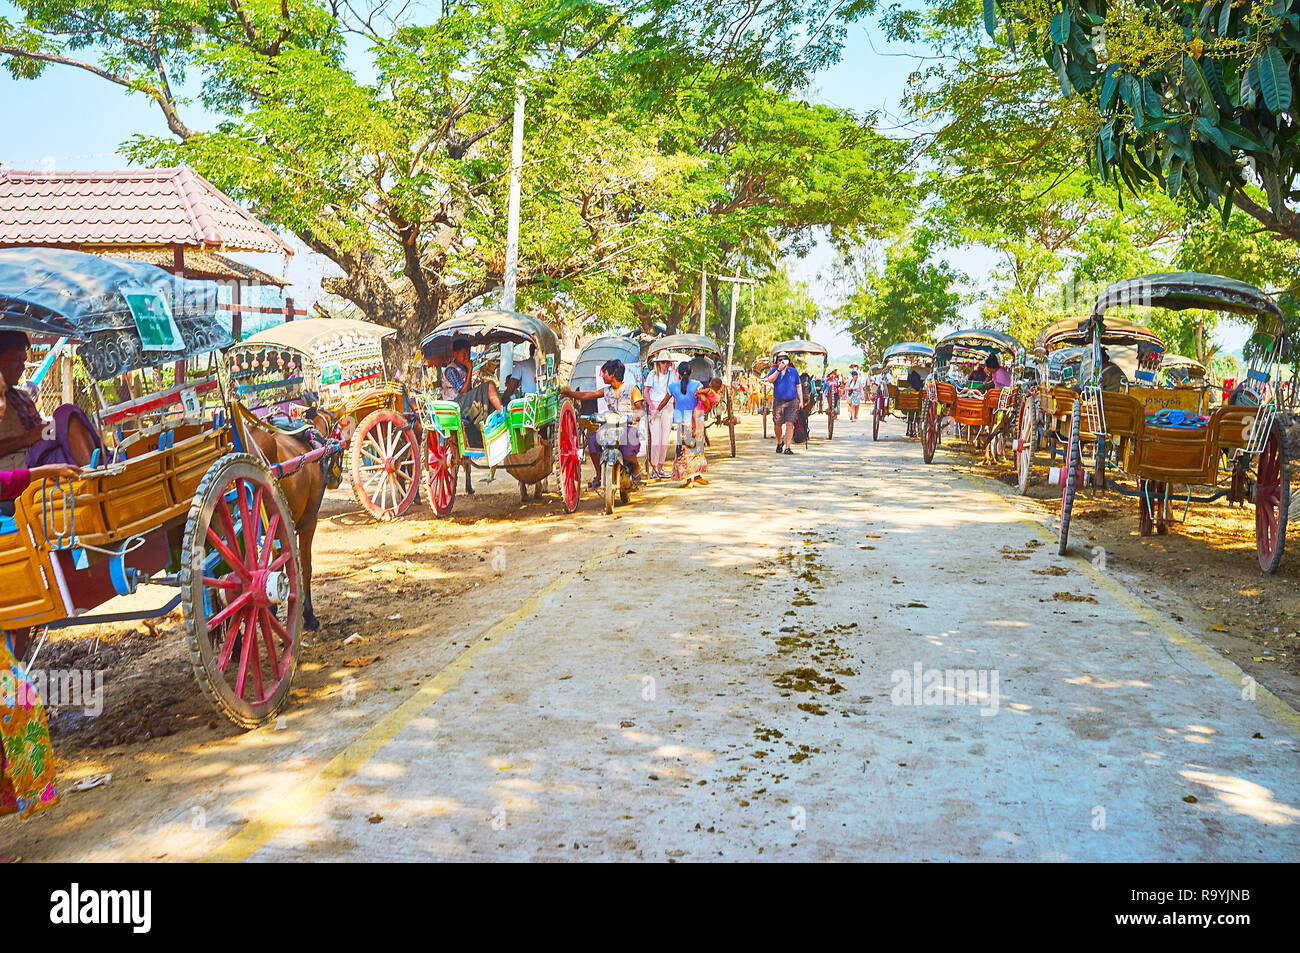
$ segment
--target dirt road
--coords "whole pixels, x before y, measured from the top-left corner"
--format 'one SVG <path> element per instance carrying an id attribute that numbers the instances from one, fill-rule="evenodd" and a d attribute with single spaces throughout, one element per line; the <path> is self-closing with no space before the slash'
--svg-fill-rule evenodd
<path id="1" fill-rule="evenodd" d="M 1204 641 L 1205 618 L 1135 565 L 1092 566 L 1085 538 L 1070 559 L 1055 556 L 1037 504 L 1013 500 L 998 482 L 955 468 L 947 451 L 929 468 L 895 421 L 872 443 L 869 421 L 839 424 L 836 439 L 780 459 L 748 428 L 737 460 L 715 457 L 709 488 L 650 491 L 609 519 L 589 500 L 571 517 L 553 499 L 521 506 L 506 476 L 439 524 L 422 508 L 389 527 L 366 524 L 344 497 L 330 499 L 331 521 L 318 537 L 318 611 L 328 625 L 312 638 L 285 723 L 241 736 L 218 724 L 185 690 L 182 656 L 171 669 L 169 628 L 108 641 L 150 678 L 111 682 L 106 725 L 128 725 L 132 698 L 151 697 L 159 717 L 125 732 L 76 727 L 63 745 L 65 781 L 112 770 L 110 784 L 69 794 L 57 809 L 27 822 L 0 821 L 0 846 L 30 859 L 384 860 L 389 859 L 838 859 L 1283 860 L 1300 856 L 1300 716 Z M 1290 676 L 1277 671 L 1276 691 L 1293 698 Z"/>

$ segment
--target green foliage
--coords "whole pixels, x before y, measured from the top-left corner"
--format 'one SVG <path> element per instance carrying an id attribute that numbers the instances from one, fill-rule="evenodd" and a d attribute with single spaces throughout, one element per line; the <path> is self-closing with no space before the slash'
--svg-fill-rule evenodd
<path id="1" fill-rule="evenodd" d="M 937 327 L 957 322 L 961 296 L 953 287 L 967 279 L 944 260 L 936 258 L 936 238 L 930 230 L 922 229 L 889 245 L 885 251 L 883 265 L 877 265 L 867 260 L 842 258 L 838 265 L 839 276 L 850 288 L 844 301 L 834 313 L 863 349 L 868 360 L 876 360 L 890 345 L 904 341 L 930 342 Z"/>
<path id="2" fill-rule="evenodd" d="M 734 364 L 745 368 L 759 357 L 770 355 L 772 348 L 782 341 L 807 337 L 818 315 L 818 306 L 803 283 L 792 283 L 785 268 L 779 268 L 755 286 L 752 304 L 746 291 L 739 292 Z M 725 328 L 720 328 L 719 342 L 726 341 Z"/>
<path id="3" fill-rule="evenodd" d="M 33 79 L 54 63 L 86 70 L 155 101 L 168 119 L 172 138 L 135 137 L 125 150 L 138 163 L 186 163 L 339 266 L 343 277 L 326 279 L 326 289 L 353 302 L 372 319 L 399 327 L 406 341 L 502 284 L 511 118 L 518 82 L 528 98 L 518 304 L 594 325 L 665 319 L 673 326 L 695 309 L 698 268 L 740 259 L 770 265 L 772 249 L 804 250 L 816 232 L 846 244 L 895 231 L 907 221 L 902 146 L 875 133 L 870 118 L 805 102 L 793 93 L 839 55 L 848 22 L 871 8 L 866 0 L 844 3 L 829 13 L 813 0 L 774 0 L 760 6 L 737 0 L 462 0 L 428 9 L 356 4 L 311 0 L 18 0 L 21 22 L 0 21 L 0 60 L 16 75 Z M 221 119 L 209 129 L 188 126 L 186 90 Z"/>
<path id="4" fill-rule="evenodd" d="M 1001 0 L 995 4 L 1003 20 L 1017 25 L 1022 56 L 1037 57 L 1060 78 L 1062 91 L 1073 101 L 1097 111 L 1085 155 L 1103 180 L 1115 178 L 1133 193 L 1161 187 L 1173 197 L 1187 191 L 1200 208 L 1219 208 L 1226 219 L 1234 205 L 1280 236 L 1300 242 L 1300 218 L 1291 184 L 1300 170 L 1300 152 L 1295 135 L 1293 74 L 1300 66 L 1300 8 L 1285 0 L 1265 3 L 1224 0 L 1186 3 L 1173 7 L 1155 0 L 1110 5 L 1090 0 L 1060 4 L 1034 0 Z M 1253 185 L 1263 190 L 1263 202 L 1250 193 Z M 999 34 L 1009 44 L 1010 33 Z"/>

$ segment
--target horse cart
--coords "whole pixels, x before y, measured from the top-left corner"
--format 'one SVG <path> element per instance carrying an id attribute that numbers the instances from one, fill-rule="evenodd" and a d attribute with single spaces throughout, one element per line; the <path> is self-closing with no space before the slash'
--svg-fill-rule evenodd
<path id="1" fill-rule="evenodd" d="M 828 439 L 832 439 L 837 410 L 833 404 L 827 391 L 826 379 L 829 371 L 829 359 L 827 348 L 808 340 L 796 339 L 778 343 L 772 350 L 772 357 L 782 352 L 790 356 L 791 363 L 799 371 L 805 394 L 804 413 L 809 420 L 814 413 L 822 412 L 826 413 Z M 813 373 L 820 359 L 820 376 Z"/>
<path id="2" fill-rule="evenodd" d="M 1020 410 L 1014 446 L 1019 493 L 1025 494 L 1033 481 L 1033 456 L 1044 448 L 1053 462 L 1062 455 L 1069 442 L 1068 423 L 1084 377 L 1090 370 L 1091 348 L 1086 346 L 1091 332 L 1088 322 L 1075 318 L 1059 319 L 1042 328 L 1034 345 L 1034 365 Z M 1159 409 L 1177 407 L 1190 411 L 1196 406 L 1190 390 L 1177 395 L 1159 387 L 1155 376 L 1164 352 L 1164 343 L 1155 330 L 1133 321 L 1111 317 L 1101 329 L 1098 354 L 1110 357 L 1123 378 L 1116 382 L 1144 403 Z M 1090 451 L 1095 483 L 1099 486 L 1104 482 L 1105 460 L 1105 436 L 1091 433 L 1085 421 L 1081 441 Z"/>
<path id="3" fill-rule="evenodd" d="M 878 440 L 880 424 L 892 412 L 904 417 L 907 423 L 906 436 L 911 437 L 919 436 L 923 399 L 922 392 L 912 389 L 907 383 L 909 375 L 914 371 L 924 377 L 928 375 L 934 360 L 934 347 L 916 342 L 902 342 L 887 348 L 882 356 L 881 368 L 887 380 L 887 390 L 883 393 L 877 392 L 873 401 L 873 440 Z"/>
<path id="4" fill-rule="evenodd" d="M 8 515 L 0 516 L 0 625 L 9 633 L 32 629 L 33 662 L 48 629 L 159 617 L 181 606 L 192 668 L 205 695 L 230 720 L 247 729 L 267 722 L 286 704 L 300 652 L 304 589 L 294 525 L 278 477 L 285 470 L 319 458 L 329 449 L 270 465 L 253 451 L 247 423 L 224 393 L 213 352 L 233 342 L 217 315 L 216 285 L 179 279 L 156 267 L 63 250 L 0 249 L 0 327 L 52 338 L 73 352 L 86 371 L 99 406 L 93 415 L 96 445 L 75 479 L 35 481 L 14 500 Z M 174 598 L 154 610 L 113 613 L 91 612 L 118 596 L 132 594 L 143 583 L 177 588 Z M 178 369 L 207 355 L 207 369 L 191 380 Z M 148 393 L 135 393 L 135 381 L 146 382 L 163 380 Z"/>
<path id="5" fill-rule="evenodd" d="M 650 343 L 645 359 L 646 367 L 651 366 L 657 360 L 670 360 L 674 366 L 687 361 L 691 366 L 691 378 L 705 384 L 719 375 L 724 359 L 722 351 L 712 339 L 704 335 L 687 333 L 659 337 Z M 709 445 L 708 428 L 722 426 L 728 430 L 731 457 L 736 455 L 735 418 L 733 411 L 731 387 L 724 385 L 724 400 L 718 403 L 705 419 L 704 426 L 705 444 Z"/>
<path id="6" fill-rule="evenodd" d="M 1000 331 L 985 329 L 969 329 L 946 335 L 935 347 L 933 369 L 925 384 L 922 415 L 922 445 L 924 462 L 930 463 L 941 440 L 941 431 L 949 421 L 956 437 L 974 446 L 983 441 L 986 454 L 999 454 L 1008 425 L 1014 423 L 1022 384 L 1017 378 L 1025 362 L 1025 348 L 1014 338 Z M 998 387 L 986 382 L 971 382 L 970 375 L 983 367 L 990 356 L 994 356 L 1012 377 L 1011 385 Z"/>
<path id="7" fill-rule="evenodd" d="M 1103 459 L 1109 455 L 1137 485 L 1132 489 L 1114 481 L 1112 488 L 1139 501 L 1139 535 L 1167 532 L 1168 523 L 1174 520 L 1172 486 L 1182 486 L 1183 520 L 1192 502 L 1207 503 L 1226 497 L 1231 503 L 1254 505 L 1256 550 L 1260 569 L 1269 574 L 1277 569 L 1283 554 L 1290 495 L 1290 464 L 1278 397 L 1281 361 L 1288 350 L 1283 312 L 1269 295 L 1246 283 L 1214 275 L 1184 272 L 1147 275 L 1111 284 L 1096 300 L 1091 315 L 1078 326 L 1091 353 L 1085 364 L 1086 376 L 1071 409 L 1065 464 L 1061 471 L 1062 505 L 1058 530 L 1059 552 L 1065 555 L 1075 492 L 1083 483 L 1081 442 L 1083 433 L 1098 434 Z M 1180 407 L 1178 388 L 1165 389 L 1174 403 L 1156 409 L 1134 388 L 1114 388 L 1101 355 L 1112 310 L 1210 308 L 1251 318 L 1255 327 L 1246 347 L 1251 366 L 1227 401 L 1207 415 Z M 1192 487 L 1209 487 L 1206 495 L 1193 496 Z"/>
<path id="8" fill-rule="evenodd" d="M 491 469 L 502 466 L 519 482 L 521 499 L 527 500 L 532 486 L 534 499 L 541 499 L 547 479 L 555 473 L 566 512 L 575 512 L 580 499 L 583 444 L 576 405 L 558 396 L 559 340 L 552 329 L 538 318 L 518 312 L 490 310 L 444 320 L 420 345 L 433 387 L 414 396 L 424 440 L 426 497 L 436 516 L 448 515 L 454 506 L 458 470 L 464 466 Z M 525 352 L 513 360 L 514 374 L 519 381 L 518 395 L 485 419 L 481 426 L 462 418 L 461 409 L 445 386 L 444 367 L 451 354 L 452 340 L 463 338 L 471 348 L 496 349 L 506 345 Z"/>
<path id="9" fill-rule="evenodd" d="M 421 473 L 421 431 L 417 407 L 406 385 L 393 379 L 383 346 L 396 330 L 368 322 L 349 319 L 310 319 L 282 324 L 249 337 L 226 353 L 226 366 L 240 402 L 255 410 L 264 419 L 279 414 L 296 418 L 322 416 L 317 425 L 349 448 L 350 475 L 355 499 L 375 519 L 387 522 L 404 514 L 417 499 Z"/>

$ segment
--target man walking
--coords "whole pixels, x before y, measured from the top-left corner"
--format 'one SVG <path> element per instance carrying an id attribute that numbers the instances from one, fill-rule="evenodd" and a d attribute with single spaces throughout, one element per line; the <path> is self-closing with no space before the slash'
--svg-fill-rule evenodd
<path id="1" fill-rule="evenodd" d="M 799 371 L 792 366 L 789 356 L 782 351 L 775 356 L 775 368 L 765 379 L 773 385 L 773 418 L 778 440 L 776 452 L 794 455 L 791 448 L 795 423 L 798 412 L 803 403 L 802 386 Z"/>

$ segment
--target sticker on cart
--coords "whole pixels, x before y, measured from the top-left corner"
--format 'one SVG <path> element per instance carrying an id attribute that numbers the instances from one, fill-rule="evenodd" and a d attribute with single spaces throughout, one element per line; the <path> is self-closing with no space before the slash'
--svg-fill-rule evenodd
<path id="1" fill-rule="evenodd" d="M 199 398 L 196 390 L 192 388 L 187 388 L 181 392 L 180 399 L 186 415 L 193 417 L 201 415 L 202 410 Z"/>
<path id="2" fill-rule="evenodd" d="M 321 381 L 322 385 L 326 386 L 339 383 L 342 378 L 342 365 L 339 363 L 331 363 L 323 366 L 321 370 Z"/>
<path id="3" fill-rule="evenodd" d="M 147 288 L 120 287 L 120 292 L 127 303 L 131 313 L 144 351 L 174 351 L 183 349 L 185 345 L 166 299 L 162 294 Z"/>

